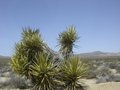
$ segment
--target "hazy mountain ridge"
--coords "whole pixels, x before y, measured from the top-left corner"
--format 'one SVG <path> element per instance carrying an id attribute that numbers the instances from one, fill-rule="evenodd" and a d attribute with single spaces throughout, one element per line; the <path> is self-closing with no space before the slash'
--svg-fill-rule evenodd
<path id="1" fill-rule="evenodd" d="M 97 56 L 99 57 L 102 56 L 100 57 L 105 56 L 103 57 L 108 56 L 120 56 L 120 52 L 116 53 L 110 52 L 103 52 L 99 51 L 95 51 L 93 52 L 85 53 L 81 53 L 77 55 L 84 56 L 89 56 L 87 57 L 92 56 Z"/>
<path id="2" fill-rule="evenodd" d="M 85 57 L 83 56 L 87 57 L 88 55 L 88 57 L 97 56 L 95 57 L 99 56 L 97 57 L 110 56 L 120 56 L 120 52 L 115 53 L 111 52 L 107 52 L 97 51 L 92 51 L 94 52 L 82 53 L 76 55 L 82 56 Z M 10 59 L 11 57 L 10 56 L 6 56 L 0 55 L 0 59 Z M 54 55 L 59 54 L 54 51 L 50 49 L 49 51 Z"/>
<path id="3" fill-rule="evenodd" d="M 6 56 L 0 55 L 0 60 L 4 60 L 2 59 L 6 60 L 7 58 L 7 60 L 11 58 L 10 56 Z"/>

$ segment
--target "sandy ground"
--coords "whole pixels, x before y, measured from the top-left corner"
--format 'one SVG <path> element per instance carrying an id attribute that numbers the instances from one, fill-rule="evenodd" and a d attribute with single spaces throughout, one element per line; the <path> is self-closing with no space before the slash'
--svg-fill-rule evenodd
<path id="1" fill-rule="evenodd" d="M 82 81 L 88 86 L 87 89 L 88 90 L 120 90 L 120 82 L 110 82 L 104 83 L 96 84 L 96 80 L 94 79 L 88 79 L 90 80 L 86 79 L 88 80 L 84 79 Z M 6 82 L 10 79 L 5 77 L 0 77 L 0 82 L 3 83 L 1 82 Z M 13 89 L 16 90 L 20 90 L 18 89 Z M 6 88 L 5 90 L 7 90 Z M 0 90 L 1 90 L 1 89 L 0 88 Z M 2 88 L 2 90 L 3 90 L 3 89 Z M 11 88 L 11 90 L 12 90 L 12 89 Z M 29 89 L 28 88 L 28 90 L 29 90 Z"/>
<path id="2" fill-rule="evenodd" d="M 120 82 L 108 82 L 108 83 L 94 84 L 90 86 L 88 90 L 120 90 Z"/>
<path id="3" fill-rule="evenodd" d="M 87 90 L 120 90 L 120 82 L 110 82 L 104 83 L 96 84 L 96 82 L 93 78 L 93 80 L 85 80 L 85 82 L 88 86 Z"/>

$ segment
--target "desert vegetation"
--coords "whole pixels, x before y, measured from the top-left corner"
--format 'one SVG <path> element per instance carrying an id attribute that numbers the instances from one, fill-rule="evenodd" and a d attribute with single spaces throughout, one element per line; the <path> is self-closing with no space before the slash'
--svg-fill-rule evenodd
<path id="1" fill-rule="evenodd" d="M 72 26 L 66 29 L 68 30 L 59 34 L 59 38 L 58 40 L 60 48 L 59 53 L 62 54 L 63 60 L 59 60 L 59 56 L 56 61 L 56 58 L 54 58 L 54 54 L 51 52 L 50 51 L 47 45 L 42 38 L 42 37 L 40 34 L 38 29 L 31 30 L 33 29 L 29 28 L 26 28 L 24 29 L 22 34 L 22 38 L 20 42 L 16 44 L 16 51 L 12 57 L 11 63 L 11 67 L 14 72 L 20 76 L 26 78 L 26 80 L 30 80 L 31 84 L 31 85 L 29 88 L 36 90 L 57 90 L 55 89 L 64 90 L 62 89 L 69 90 L 84 90 L 84 86 L 79 82 L 79 80 L 87 75 L 88 68 L 86 64 L 81 61 L 80 58 L 73 55 L 73 48 L 75 44 L 75 43 L 78 39 L 79 38 L 75 29 L 76 28 Z M 59 62 L 57 62 L 57 60 L 61 61 Z"/>
<path id="2" fill-rule="evenodd" d="M 95 79 L 96 82 L 94 82 L 100 84 L 98 83 L 113 82 L 120 82 L 120 69 L 119 71 L 120 65 L 120 57 L 111 56 L 109 57 L 82 57 L 81 55 L 81 58 L 82 62 L 87 63 L 90 69 L 89 68 L 88 74 L 86 78 L 87 78 L 87 83 L 92 80 Z M 29 79 L 28 81 L 25 77 L 20 77 L 22 76 L 18 75 L 12 71 L 8 63 L 10 62 L 8 61 L 2 62 L 2 59 L 1 61 L 2 63 L 0 71 L 0 88 L 3 89 L 9 88 L 13 89 L 14 88 L 19 89 L 17 88 L 22 89 L 27 89 L 31 87 L 31 83 Z M 59 89 L 63 83 L 60 83 L 57 81 L 56 82 L 60 84 L 56 85 L 58 86 Z M 79 82 L 82 83 L 80 84 L 84 86 L 83 82 Z M 106 70 L 108 71 L 106 73 L 105 69 Z M 3 64 L 4 62 L 4 66 L 2 66 Z M 98 84 L 94 85 L 94 86 L 98 86 L 96 85 Z M 104 68 L 105 70 L 103 70 Z M 92 88 L 91 90 L 93 90 Z M 114 84 L 115 86 L 115 83 Z"/>
<path id="3" fill-rule="evenodd" d="M 120 64 L 120 56 L 106 56 L 102 57 L 104 56 L 98 57 L 94 56 L 92 57 L 82 57 L 81 60 L 86 63 L 88 63 L 88 64 L 90 67 L 88 78 L 96 78 L 97 82 L 97 83 L 108 82 L 120 82 L 120 70 L 119 72 Z"/>
<path id="4" fill-rule="evenodd" d="M 0 88 L 3 89 L 9 89 L 7 88 L 16 89 L 23 89 L 44 90 L 84 90 L 88 88 L 86 83 L 84 83 L 84 80 L 90 80 L 95 79 L 95 83 L 97 84 L 107 82 L 120 82 L 120 56 L 98 56 L 92 55 L 94 56 L 80 55 L 74 55 L 74 53 L 73 49 L 79 39 L 79 37 L 75 28 L 75 27 L 72 26 L 67 28 L 67 30 L 59 34 L 58 39 L 58 45 L 60 48 L 58 52 L 55 52 L 51 49 L 49 47 L 46 43 L 42 38 L 42 36 L 38 29 L 25 28 L 22 33 L 22 35 L 21 39 L 15 46 L 15 50 L 14 54 L 11 58 L 11 61 L 8 57 L 6 60 L 2 59 L 0 59 L 0 79 L 1 77 L 0 84 Z"/>

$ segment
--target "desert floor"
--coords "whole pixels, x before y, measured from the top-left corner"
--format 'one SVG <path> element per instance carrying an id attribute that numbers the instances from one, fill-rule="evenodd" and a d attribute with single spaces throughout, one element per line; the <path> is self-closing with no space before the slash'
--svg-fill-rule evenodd
<path id="1" fill-rule="evenodd" d="M 113 82 L 101 83 L 97 84 L 94 82 L 97 82 L 93 79 L 91 80 L 84 80 L 86 84 L 87 86 L 88 84 L 87 90 L 120 90 L 120 82 Z"/>

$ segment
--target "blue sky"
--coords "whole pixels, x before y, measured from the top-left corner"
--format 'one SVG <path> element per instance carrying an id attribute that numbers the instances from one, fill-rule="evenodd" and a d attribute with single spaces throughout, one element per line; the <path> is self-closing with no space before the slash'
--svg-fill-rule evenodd
<path id="1" fill-rule="evenodd" d="M 0 0 L 0 55 L 11 56 L 14 52 L 15 43 L 19 42 L 21 38 L 21 36 L 22 28 L 27 27 L 35 28 L 39 28 L 43 38 L 53 50 L 57 51 L 60 48 L 55 46 L 59 43 L 57 43 L 58 34 L 63 31 L 68 27 L 72 25 L 74 25 L 75 26 L 79 36 L 81 37 L 79 41 L 79 42 L 76 43 L 79 47 L 75 49 L 74 50 L 75 53 L 79 53 L 95 51 L 116 52 L 120 52 L 120 0 Z"/>

